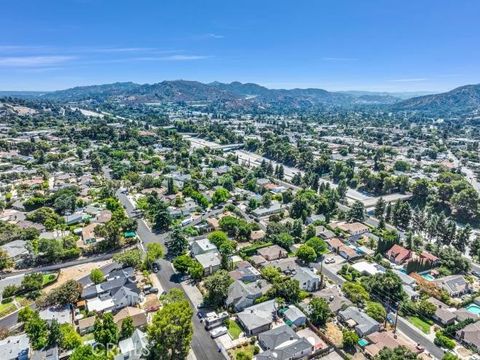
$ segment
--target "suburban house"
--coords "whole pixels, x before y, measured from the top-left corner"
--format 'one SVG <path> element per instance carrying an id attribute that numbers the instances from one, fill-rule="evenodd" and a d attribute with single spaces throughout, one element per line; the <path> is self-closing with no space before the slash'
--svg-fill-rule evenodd
<path id="1" fill-rule="evenodd" d="M 337 228 L 347 233 L 352 237 L 358 237 L 363 234 L 367 233 L 370 230 L 369 227 L 363 224 L 358 222 L 349 223 L 343 222 L 339 222 L 341 223 L 336 224 L 336 228 Z"/>
<path id="2" fill-rule="evenodd" d="M 342 246 L 338 248 L 338 254 L 342 257 L 346 259 L 347 261 L 351 261 L 361 257 L 363 256 L 361 253 L 357 252 L 354 248 L 347 245 L 342 245 Z"/>
<path id="3" fill-rule="evenodd" d="M 240 323 L 245 331 L 247 336 L 252 336 L 268 330 L 271 328 L 272 324 L 277 318 L 277 311 L 276 300 L 275 299 L 264 302 L 248 307 L 241 312 L 237 314 Z"/>
<path id="4" fill-rule="evenodd" d="M 94 330 L 95 316 L 92 316 L 78 320 L 78 324 L 77 329 L 78 333 L 83 336 L 84 335 L 93 331 Z"/>
<path id="5" fill-rule="evenodd" d="M 28 360 L 30 357 L 30 348 L 29 339 L 26 334 L 20 334 L 22 335 L 10 336 L 0 341 L 0 358 L 3 360 Z"/>
<path id="6" fill-rule="evenodd" d="M 316 226 L 315 229 L 315 235 L 325 240 L 327 240 L 335 237 L 336 236 L 335 233 L 323 226 Z"/>
<path id="7" fill-rule="evenodd" d="M 312 292 L 317 290 L 320 286 L 321 278 L 311 270 L 309 268 L 301 267 L 297 267 L 295 275 L 293 275 L 293 279 L 298 280 L 300 288 L 303 290 Z"/>
<path id="8" fill-rule="evenodd" d="M 266 293 L 272 286 L 266 281 L 262 279 L 255 282 L 250 283 L 246 284 L 239 280 L 234 281 L 229 287 L 228 291 L 228 295 L 226 301 L 226 305 L 229 307 L 233 307 L 236 312 L 243 311 L 245 308 L 253 305 L 256 299 L 260 297 Z"/>
<path id="9" fill-rule="evenodd" d="M 294 327 L 298 327 L 302 326 L 306 324 L 307 318 L 305 314 L 297 307 L 294 305 L 289 305 L 288 307 L 283 313 L 284 318 L 287 325 Z"/>
<path id="10" fill-rule="evenodd" d="M 1 250 L 2 248 L 12 260 L 17 264 L 19 264 L 28 256 L 29 252 L 27 248 L 26 247 L 27 242 L 23 240 L 15 240 L 1 246 Z"/>
<path id="11" fill-rule="evenodd" d="M 201 265 L 204 271 L 204 275 L 211 275 L 221 267 L 221 257 L 217 250 L 216 252 L 209 252 L 201 254 L 195 255 L 194 257 Z"/>
<path id="12" fill-rule="evenodd" d="M 411 258 L 412 254 L 413 253 L 409 250 L 397 244 L 395 244 L 391 249 L 387 251 L 386 256 L 391 262 L 393 262 L 398 265 L 401 265 Z"/>
<path id="13" fill-rule="evenodd" d="M 434 320 L 445 326 L 449 325 L 454 323 L 457 317 L 455 313 L 449 309 L 448 305 L 447 305 L 433 297 L 429 297 L 428 301 L 436 306 L 436 310 L 434 315 L 432 317 Z"/>
<path id="14" fill-rule="evenodd" d="M 68 306 L 53 306 L 40 310 L 39 313 L 40 318 L 50 323 L 55 320 L 60 324 L 73 324 L 73 315 L 71 307 L 67 305 Z"/>
<path id="15" fill-rule="evenodd" d="M 107 311 L 119 310 L 127 306 L 136 306 L 140 301 L 140 291 L 137 286 L 133 268 L 126 268 L 124 269 L 115 270 L 109 273 L 104 282 L 96 285 L 92 284 L 83 288 L 82 295 L 81 297 L 86 300 L 87 307 L 88 311 L 100 312 Z"/>
<path id="16" fill-rule="evenodd" d="M 476 322 L 466 326 L 462 329 L 456 332 L 456 338 L 461 342 L 466 345 L 471 346 L 480 351 L 480 322 Z"/>
<path id="17" fill-rule="evenodd" d="M 190 246 L 191 253 L 193 256 L 206 253 L 217 252 L 217 247 L 206 238 L 204 239 L 197 240 L 192 242 Z"/>
<path id="18" fill-rule="evenodd" d="M 327 301 L 329 307 L 331 311 L 335 314 L 339 311 L 352 305 L 352 302 L 343 295 L 337 286 L 331 286 L 333 287 L 325 288 L 315 293 L 314 295 L 322 298 Z M 308 310 L 308 304 L 307 307 Z"/>
<path id="19" fill-rule="evenodd" d="M 365 352 L 370 358 L 374 358 L 383 348 L 394 349 L 400 346 L 402 346 L 417 354 L 421 353 L 423 350 L 418 348 L 415 343 L 400 334 L 394 334 L 388 331 L 383 332 L 375 332 L 367 336 L 368 344 L 365 348 Z"/>
<path id="20" fill-rule="evenodd" d="M 252 211 L 252 215 L 256 218 L 258 219 L 259 218 L 281 213 L 285 210 L 284 209 L 281 204 L 282 203 L 276 202 L 272 202 L 272 203 L 268 208 L 262 207 L 257 208 Z"/>
<path id="21" fill-rule="evenodd" d="M 114 321 L 120 330 L 123 322 L 127 318 L 131 318 L 133 322 L 133 326 L 136 328 L 141 328 L 147 325 L 147 315 L 145 311 L 136 307 L 127 306 L 114 315 Z"/>
<path id="22" fill-rule="evenodd" d="M 64 217 L 66 225 L 71 225 L 78 224 L 82 222 L 84 218 L 84 214 L 82 213 L 73 213 L 75 214 L 68 215 Z"/>
<path id="23" fill-rule="evenodd" d="M 258 335 L 258 340 L 260 347 L 265 351 L 256 355 L 254 359 L 261 360 L 268 360 L 272 359 L 281 360 L 299 359 L 304 358 L 313 353 L 314 349 L 313 345 L 306 339 L 297 335 L 288 325 L 283 325 L 262 333 Z"/>
<path id="24" fill-rule="evenodd" d="M 432 282 L 443 289 L 446 290 L 451 297 L 459 297 L 463 295 L 471 292 L 471 288 L 469 283 L 465 280 L 464 276 L 460 275 L 452 275 L 433 280 Z"/>
<path id="25" fill-rule="evenodd" d="M 118 346 L 119 350 L 119 354 L 114 357 L 114 360 L 139 360 L 144 358 L 148 353 L 148 342 L 147 335 L 139 329 L 135 329 L 135 330 L 131 337 L 120 341 Z"/>
<path id="26" fill-rule="evenodd" d="M 339 319 L 349 327 L 354 328 L 357 333 L 361 337 L 363 337 L 380 330 L 380 324 L 375 320 L 365 313 L 359 310 L 358 308 L 351 306 L 346 309 L 339 312 L 338 315 Z"/>
<path id="27" fill-rule="evenodd" d="M 277 245 L 272 245 L 267 247 L 266 247 L 256 250 L 258 251 L 256 252 L 268 261 L 276 260 L 278 259 L 287 257 L 288 255 L 287 251 L 281 247 Z"/>
<path id="28" fill-rule="evenodd" d="M 330 251 L 332 251 L 338 253 L 339 248 L 345 245 L 339 238 L 333 237 L 331 238 L 325 240 L 325 241 Z"/>
<path id="29" fill-rule="evenodd" d="M 257 280 L 261 278 L 261 273 L 248 262 L 246 261 L 241 261 L 236 265 L 236 269 L 229 272 L 230 277 L 231 277 L 235 280 L 239 280 L 247 282 L 252 282 Z"/>
<path id="30" fill-rule="evenodd" d="M 440 260 L 438 257 L 424 250 L 425 251 L 422 251 L 420 255 L 420 259 L 426 261 L 426 262 L 430 262 L 432 266 L 437 266 Z"/>

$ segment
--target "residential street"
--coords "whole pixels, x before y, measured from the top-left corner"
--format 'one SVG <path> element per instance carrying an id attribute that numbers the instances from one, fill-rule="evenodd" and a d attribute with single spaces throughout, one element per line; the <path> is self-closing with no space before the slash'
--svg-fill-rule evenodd
<path id="1" fill-rule="evenodd" d="M 163 290 L 167 291 L 173 288 L 179 288 L 185 293 L 194 310 L 193 322 L 194 330 L 193 338 L 191 343 L 191 347 L 197 359 L 224 359 L 223 355 L 218 350 L 218 346 L 210 336 L 209 332 L 205 330 L 202 324 L 196 314 L 196 308 L 181 285 L 178 277 L 173 270 L 171 263 L 168 260 L 160 259 L 161 270 L 156 274 L 162 286 Z M 142 245 L 154 242 L 164 245 L 169 233 L 159 234 L 153 233 L 148 227 L 143 219 L 137 221 L 138 224 L 137 233 Z M 126 195 L 117 191 L 117 196 L 120 202 L 124 205 L 129 216 L 132 217 L 133 206 Z"/>

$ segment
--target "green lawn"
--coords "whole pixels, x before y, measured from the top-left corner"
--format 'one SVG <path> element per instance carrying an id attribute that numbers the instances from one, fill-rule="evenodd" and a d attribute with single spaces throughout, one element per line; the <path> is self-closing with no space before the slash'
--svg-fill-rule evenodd
<path id="1" fill-rule="evenodd" d="M 94 336 L 93 332 L 91 333 L 89 333 L 82 336 L 83 343 L 84 342 L 88 342 L 86 341 L 94 340 Z"/>
<path id="2" fill-rule="evenodd" d="M 229 320 L 228 327 L 228 331 L 232 339 L 238 339 L 242 330 L 237 322 L 233 320 Z"/>
<path id="3" fill-rule="evenodd" d="M 252 359 L 254 355 L 254 345 L 253 345 L 247 344 L 249 345 L 242 346 L 238 348 L 235 347 L 235 348 L 229 350 L 229 354 L 231 358 L 235 360 L 238 353 L 241 352 L 245 353 L 247 356 L 247 358 Z"/>
<path id="4" fill-rule="evenodd" d="M 13 312 L 17 309 L 14 303 L 13 302 L 9 302 L 11 303 L 0 304 L 0 318 L 5 316 Z"/>
<path id="5" fill-rule="evenodd" d="M 44 287 L 54 282 L 57 278 L 57 274 L 53 273 L 49 274 L 43 274 L 43 287 Z"/>
<path id="6" fill-rule="evenodd" d="M 432 324 L 432 323 L 425 320 L 421 318 L 414 316 L 410 316 L 408 319 L 414 326 L 418 328 L 423 332 L 429 335 Z"/>

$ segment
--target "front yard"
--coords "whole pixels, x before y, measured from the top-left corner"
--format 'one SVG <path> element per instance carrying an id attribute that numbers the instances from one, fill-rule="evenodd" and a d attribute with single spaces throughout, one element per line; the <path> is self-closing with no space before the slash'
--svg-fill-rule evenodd
<path id="1" fill-rule="evenodd" d="M 242 332 L 242 330 L 238 323 L 234 320 L 229 319 L 228 322 L 228 332 L 230 336 L 233 340 L 238 339 L 240 335 Z"/>
<path id="2" fill-rule="evenodd" d="M 239 353 L 243 353 L 245 355 L 244 356 L 240 358 L 245 359 L 251 359 L 254 357 L 255 353 L 255 345 L 247 344 L 249 345 L 238 346 L 227 351 L 229 355 L 232 360 L 236 360 Z"/>
<path id="3" fill-rule="evenodd" d="M 433 324 L 432 322 L 421 318 L 416 316 L 411 316 L 409 317 L 408 318 L 409 322 L 426 334 L 429 334 L 431 329 L 431 327 Z"/>

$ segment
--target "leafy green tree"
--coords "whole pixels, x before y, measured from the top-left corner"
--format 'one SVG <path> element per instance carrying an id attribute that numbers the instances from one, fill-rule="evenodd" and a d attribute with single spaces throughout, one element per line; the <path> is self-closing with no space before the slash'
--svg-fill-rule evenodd
<path id="1" fill-rule="evenodd" d="M 55 319 L 54 318 L 48 326 L 48 334 L 49 332 L 48 339 L 48 346 L 52 347 L 58 344 L 59 344 L 61 336 L 60 326 L 57 320 Z"/>
<path id="2" fill-rule="evenodd" d="M 380 197 L 376 204 L 374 213 L 376 218 L 379 219 L 383 219 L 386 207 L 386 203 L 382 196 Z"/>
<path id="3" fill-rule="evenodd" d="M 141 267 L 142 263 L 143 256 L 141 251 L 138 249 L 131 249 L 114 255 L 113 260 L 121 264 L 122 266 L 127 267 L 132 267 L 137 268 L 137 269 Z"/>
<path id="4" fill-rule="evenodd" d="M 403 346 L 399 346 L 394 349 L 391 349 L 386 347 L 381 350 L 375 357 L 374 360 L 417 360 L 419 359 L 417 355 L 415 353 Z"/>
<path id="5" fill-rule="evenodd" d="M 225 242 L 229 240 L 228 237 L 228 236 L 225 232 L 221 231 L 213 231 L 207 236 L 208 240 L 218 247 L 219 247 Z"/>
<path id="6" fill-rule="evenodd" d="M 90 345 L 81 345 L 74 350 L 69 359 L 72 360 L 98 360 L 98 354 L 95 353 L 92 346 Z"/>
<path id="7" fill-rule="evenodd" d="M 349 221 L 363 221 L 365 216 L 365 211 L 363 203 L 359 201 L 355 201 L 351 208 L 350 209 L 347 215 Z"/>
<path id="8" fill-rule="evenodd" d="M 20 310 L 19 315 L 19 321 L 24 323 L 24 329 L 28 336 L 30 340 L 33 350 L 39 350 L 43 348 L 48 345 L 49 341 L 49 332 L 48 325 L 46 321 L 40 318 L 38 311 L 34 310 L 27 306 Z"/>
<path id="9" fill-rule="evenodd" d="M 358 304 L 362 304 L 366 302 L 370 299 L 370 296 L 366 289 L 360 284 L 356 282 L 351 282 L 347 281 L 342 285 L 342 289 L 344 292 L 347 298 L 349 298 L 353 303 Z"/>
<path id="10" fill-rule="evenodd" d="M 327 250 L 327 246 L 326 242 L 318 237 L 314 236 L 307 240 L 305 244 L 313 248 L 318 256 L 326 252 Z"/>
<path id="11" fill-rule="evenodd" d="M 122 321 L 120 335 L 120 339 L 126 339 L 132 336 L 132 335 L 135 330 L 135 329 L 132 318 L 131 317 L 127 317 Z"/>
<path id="12" fill-rule="evenodd" d="M 186 274 L 188 272 L 189 268 L 190 267 L 193 260 L 189 255 L 183 254 L 185 255 L 180 255 L 175 258 L 173 262 L 173 264 L 176 270 L 177 271 L 182 274 Z"/>
<path id="13" fill-rule="evenodd" d="M 90 275 L 90 279 L 94 284 L 98 284 L 102 283 L 105 279 L 103 272 L 98 268 L 95 268 L 91 270 Z"/>
<path id="14" fill-rule="evenodd" d="M 188 354 L 193 333 L 193 327 L 192 320 L 193 312 L 187 300 L 183 298 L 184 299 L 172 301 L 165 303 L 161 309 L 156 312 L 151 323 L 146 330 L 150 348 L 149 358 L 157 360 L 175 360 L 186 359 Z"/>
<path id="15" fill-rule="evenodd" d="M 343 337 L 343 341 L 342 343 L 344 348 L 347 349 L 351 349 L 355 347 L 359 340 L 359 336 L 357 335 L 355 331 L 348 330 L 344 329 L 342 332 Z"/>
<path id="16" fill-rule="evenodd" d="M 278 234 L 271 236 L 271 240 L 273 243 L 278 245 L 288 251 L 289 251 L 290 247 L 294 244 L 294 238 L 287 232 L 283 232 Z"/>
<path id="17" fill-rule="evenodd" d="M 52 306 L 58 305 L 59 306 L 65 306 L 71 304 L 75 304 L 80 297 L 83 288 L 81 284 L 74 280 L 68 280 L 63 284 L 56 288 L 50 291 L 45 298 L 45 305 Z"/>
<path id="18" fill-rule="evenodd" d="M 228 289 L 231 284 L 233 280 L 230 276 L 226 270 L 220 270 L 215 273 L 207 277 L 204 282 L 204 286 L 207 291 L 207 294 L 205 298 L 207 302 L 214 307 L 219 307 L 223 305 L 228 295 Z"/>
<path id="19" fill-rule="evenodd" d="M 212 202 L 215 206 L 216 205 L 226 202 L 230 197 L 230 194 L 227 189 L 223 188 L 224 187 L 220 187 L 216 189 L 212 197 Z"/>
<path id="20" fill-rule="evenodd" d="M 1 249 L 0 250 L 0 271 L 11 268 L 14 266 L 14 261 L 10 258 L 5 250 Z"/>
<path id="21" fill-rule="evenodd" d="M 21 286 L 23 290 L 23 291 L 27 292 L 32 291 L 37 291 L 43 288 L 43 275 L 40 273 L 33 273 L 31 274 L 26 274 L 22 280 Z"/>
<path id="22" fill-rule="evenodd" d="M 114 321 L 112 313 L 105 313 L 102 315 L 97 315 L 94 325 L 94 337 L 96 342 L 103 345 L 106 349 L 110 344 L 117 344 L 119 339 L 119 332 L 117 326 Z"/>
<path id="23" fill-rule="evenodd" d="M 300 297 L 300 289 L 298 280 L 293 279 L 289 278 L 284 278 L 283 280 L 278 282 L 274 283 L 272 287 L 269 291 L 269 294 L 273 297 L 280 298 L 284 299 L 286 303 L 295 303 L 299 301 Z"/>
<path id="24" fill-rule="evenodd" d="M 279 269 L 271 265 L 267 265 L 261 269 L 261 273 L 264 278 L 268 281 L 272 283 L 274 283 L 280 281 L 283 276 Z"/>
<path id="25" fill-rule="evenodd" d="M 460 358 L 454 354 L 450 352 L 446 352 L 442 358 L 442 360 L 460 360 Z"/>
<path id="26" fill-rule="evenodd" d="M 60 325 L 60 339 L 59 344 L 62 349 L 68 350 L 72 350 L 77 348 L 82 345 L 83 341 L 81 337 L 74 328 L 71 324 L 66 323 Z"/>
<path id="27" fill-rule="evenodd" d="M 185 253 L 188 247 L 188 241 L 183 232 L 181 228 L 175 228 L 171 233 L 169 242 L 167 244 L 168 254 L 173 257 L 181 255 Z"/>
<path id="28" fill-rule="evenodd" d="M 147 268 L 151 268 L 152 264 L 157 260 L 162 258 L 164 256 L 164 252 L 163 247 L 161 244 L 157 243 L 148 243 L 147 246 L 147 250 L 145 260 L 146 266 Z"/>
<path id="29" fill-rule="evenodd" d="M 331 316 L 334 314 L 330 310 L 328 304 L 324 299 L 319 297 L 314 297 L 309 304 L 310 313 L 309 314 L 310 319 L 315 326 L 323 327 Z"/>
<path id="30" fill-rule="evenodd" d="M 299 259 L 308 264 L 309 263 L 314 262 L 317 258 L 317 254 L 314 249 L 310 246 L 306 244 L 302 244 L 299 249 L 298 249 L 296 254 Z"/>
<path id="31" fill-rule="evenodd" d="M 437 308 L 434 304 L 425 299 L 422 300 L 417 303 L 418 312 L 419 312 L 426 318 L 432 318 L 435 313 L 437 309 Z"/>
<path id="32" fill-rule="evenodd" d="M 367 303 L 366 312 L 367 314 L 377 321 L 381 323 L 385 321 L 386 315 L 386 311 L 384 307 L 381 303 L 375 302 L 369 302 Z"/>
<path id="33" fill-rule="evenodd" d="M 375 294 L 377 298 L 381 299 L 386 302 L 391 303 L 397 302 L 405 297 L 405 291 L 404 293 L 402 282 L 398 275 L 397 275 L 390 270 L 385 271 L 387 272 L 382 273 L 378 273 L 372 276 L 365 278 L 363 284 L 370 294 Z"/>

